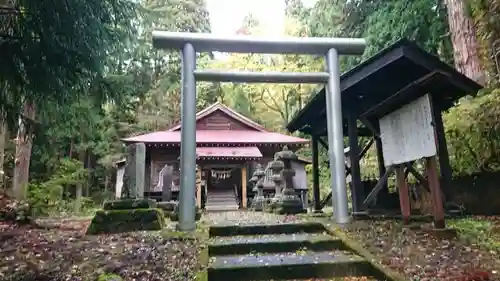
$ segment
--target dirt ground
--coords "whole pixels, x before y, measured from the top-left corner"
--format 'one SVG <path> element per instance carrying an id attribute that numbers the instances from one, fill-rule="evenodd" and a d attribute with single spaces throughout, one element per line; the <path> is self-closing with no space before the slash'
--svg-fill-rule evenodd
<path id="1" fill-rule="evenodd" d="M 50 229 L 44 229 L 28 227 L 13 227 L 12 225 L 0 223 L 0 280 L 25 281 L 60 281 L 64 280 L 79 281 L 95 280 L 103 273 L 115 273 L 125 280 L 161 280 L 192 281 L 198 269 L 198 241 L 193 238 L 174 238 L 165 236 L 163 232 L 138 232 L 108 235 L 90 236 L 83 235 L 90 220 L 63 220 L 43 223 Z"/>
<path id="2" fill-rule="evenodd" d="M 416 281 L 429 281 L 433 280 L 452 281 L 500 280 L 500 217 L 477 217 L 468 219 L 448 221 L 448 225 L 458 230 L 458 238 L 448 240 L 436 238 L 433 234 L 424 230 L 432 228 L 430 224 L 413 225 L 411 228 L 403 227 L 399 221 L 358 221 L 346 230 L 349 236 L 359 242 L 369 251 L 379 258 L 381 263 L 401 273 L 410 279 Z"/>

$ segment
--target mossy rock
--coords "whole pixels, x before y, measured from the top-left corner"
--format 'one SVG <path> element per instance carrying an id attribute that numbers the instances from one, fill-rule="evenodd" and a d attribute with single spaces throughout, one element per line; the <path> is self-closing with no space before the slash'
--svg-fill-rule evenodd
<path id="1" fill-rule="evenodd" d="M 165 212 L 173 212 L 176 208 L 178 206 L 178 202 L 174 201 L 162 201 L 157 203 L 157 208 L 159 208 L 163 210 Z"/>
<path id="2" fill-rule="evenodd" d="M 139 198 L 137 199 L 126 199 L 114 200 L 106 201 L 104 204 L 103 209 L 106 210 L 120 210 L 139 209 L 156 208 L 157 204 L 155 200 L 147 198 Z"/>
<path id="3" fill-rule="evenodd" d="M 170 220 L 173 221 L 177 221 L 179 220 L 178 213 L 176 212 L 172 212 L 170 215 Z M 202 215 L 200 211 L 197 210 L 195 216 L 195 220 L 198 221 L 201 219 L 201 215 Z"/>
<path id="4" fill-rule="evenodd" d="M 170 214 L 170 220 L 173 221 L 178 221 L 179 219 L 178 215 L 179 211 L 179 205 L 178 203 L 175 207 L 174 211 Z M 195 220 L 198 221 L 201 219 L 201 210 L 197 207 L 199 206 L 195 206 Z"/>
<path id="5" fill-rule="evenodd" d="M 164 212 L 160 209 L 128 209 L 124 210 L 98 210 L 87 230 L 87 234 L 116 233 L 146 230 L 159 230 L 163 228 L 165 219 Z"/>

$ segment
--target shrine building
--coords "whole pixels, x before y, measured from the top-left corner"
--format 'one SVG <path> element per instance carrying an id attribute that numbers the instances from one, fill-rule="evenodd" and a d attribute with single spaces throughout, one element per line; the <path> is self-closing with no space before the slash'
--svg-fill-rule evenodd
<path id="1" fill-rule="evenodd" d="M 309 140 L 269 131 L 255 122 L 220 103 L 216 103 L 196 113 L 196 123 L 197 163 L 200 179 L 197 188 L 196 201 L 198 206 L 208 209 L 234 210 L 240 208 L 246 208 L 249 200 L 252 195 L 252 188 L 248 187 L 248 182 L 257 164 L 261 164 L 264 168 L 269 161 L 273 160 L 274 154 L 279 151 L 286 145 L 290 150 L 295 151 L 310 141 Z M 172 185 L 172 191 L 175 199 L 180 189 L 180 157 L 181 127 L 180 123 L 168 130 L 153 132 L 123 139 L 126 144 L 137 143 L 144 143 L 146 147 L 146 172 L 145 195 L 151 197 L 161 196 L 162 188 L 159 178 L 160 172 L 165 165 L 173 166 Z M 297 161 L 296 166 L 298 171 L 295 182 L 307 189 L 306 176 L 304 166 L 308 161 Z"/>

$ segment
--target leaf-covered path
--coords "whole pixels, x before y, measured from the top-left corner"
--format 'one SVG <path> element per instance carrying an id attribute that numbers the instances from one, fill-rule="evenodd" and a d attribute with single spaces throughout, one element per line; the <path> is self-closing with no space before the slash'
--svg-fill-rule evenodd
<path id="1" fill-rule="evenodd" d="M 198 269 L 198 241 L 194 239 L 165 237 L 161 232 L 140 232 L 93 236 L 84 236 L 88 220 L 66 220 L 59 223 L 51 223 L 51 229 L 13 228 L 8 225 L 2 225 L 0 235 L 0 280 L 25 281 L 59 281 L 66 280 L 77 281 L 96 280 L 101 273 L 115 273 L 121 276 L 124 280 L 177 281 L 192 281 Z"/>
<path id="2" fill-rule="evenodd" d="M 427 232 L 416 229 L 402 227 L 400 221 L 361 221 L 355 222 L 348 228 L 347 233 L 351 238 L 359 242 L 366 249 L 375 255 L 383 265 L 401 273 L 410 280 L 427 281 L 447 281 L 500 280 L 500 252 L 496 249 L 486 248 L 476 242 L 481 238 L 475 237 L 467 242 L 462 239 L 437 239 Z M 500 231 L 500 222 L 500 218 L 491 218 Z M 423 224 L 422 228 L 431 228 L 431 224 Z M 484 230 L 479 229 L 475 236 L 481 235 Z M 472 218 L 471 222 L 478 222 L 481 218 Z M 500 250 L 500 232 L 498 231 L 498 245 Z"/>

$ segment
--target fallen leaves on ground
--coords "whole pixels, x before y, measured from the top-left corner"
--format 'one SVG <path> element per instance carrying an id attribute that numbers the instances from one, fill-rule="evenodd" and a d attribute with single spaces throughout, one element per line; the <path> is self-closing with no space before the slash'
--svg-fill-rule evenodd
<path id="1" fill-rule="evenodd" d="M 227 212 L 210 212 L 205 214 L 202 218 L 203 221 L 210 225 L 237 225 L 260 224 L 277 224 L 293 222 L 301 220 L 300 218 L 294 215 L 281 215 L 270 213 L 264 212 L 242 211 L 229 211 Z"/>
<path id="2" fill-rule="evenodd" d="M 500 280 L 499 272 L 500 266 L 500 254 L 490 249 L 486 249 L 477 245 L 464 243 L 458 239 L 446 240 L 436 238 L 432 235 L 419 229 L 403 228 L 399 222 L 389 221 L 358 221 L 346 230 L 350 236 L 361 243 L 363 247 L 373 253 L 386 266 L 403 274 L 412 280 L 425 281 L 455 281 Z M 424 223 L 423 228 L 429 228 L 432 226 Z"/>
<path id="3" fill-rule="evenodd" d="M 174 280 L 179 281 L 184 280 L 189 281 L 194 280 L 198 265 L 197 257 L 198 241 L 191 238 L 167 238 L 159 232 L 139 232 L 93 236 L 85 236 L 85 229 L 90 221 L 74 220 L 62 220 L 64 221 L 46 223 L 37 228 L 27 226 L 21 227 L 4 224 L 0 225 L 0 280 L 31 281 L 60 281 L 64 280 L 79 281 L 96 280 L 100 273 L 115 273 L 125 280 L 142 280 L 161 281 Z"/>

